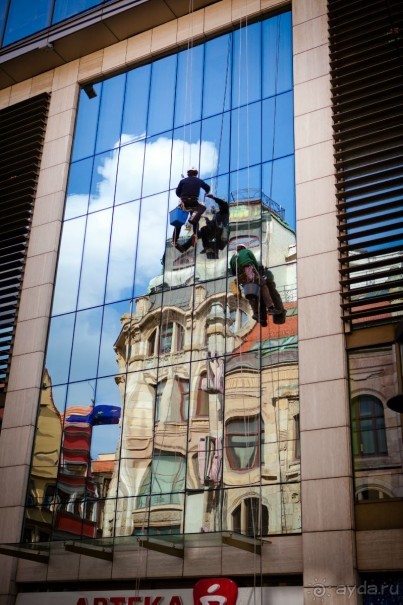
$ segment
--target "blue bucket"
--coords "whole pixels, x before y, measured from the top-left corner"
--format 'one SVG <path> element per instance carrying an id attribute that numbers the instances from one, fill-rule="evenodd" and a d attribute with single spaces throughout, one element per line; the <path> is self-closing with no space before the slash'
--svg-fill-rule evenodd
<path id="1" fill-rule="evenodd" d="M 188 217 L 188 212 L 183 211 L 180 207 L 178 207 L 170 211 L 170 225 L 174 226 L 175 227 L 180 227 L 185 224 Z"/>

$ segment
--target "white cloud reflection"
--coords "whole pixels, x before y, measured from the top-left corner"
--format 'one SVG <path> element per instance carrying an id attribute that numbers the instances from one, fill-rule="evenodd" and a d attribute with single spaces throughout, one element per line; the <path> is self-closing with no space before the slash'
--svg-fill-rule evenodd
<path id="1" fill-rule="evenodd" d="M 215 172 L 218 164 L 218 151 L 214 142 L 208 141 L 189 142 L 179 138 L 172 140 L 162 135 L 154 140 L 138 140 L 130 144 L 97 157 L 90 199 L 87 193 L 76 193 L 80 185 L 74 184 L 74 193 L 68 195 L 66 207 L 66 217 L 78 217 L 65 223 L 59 263 L 53 313 L 63 313 L 75 310 L 79 280 L 79 309 L 103 304 L 105 287 L 107 303 L 131 297 L 134 265 L 137 247 L 136 276 L 136 295 L 146 292 L 149 281 L 160 273 L 166 238 L 170 236 L 170 227 L 167 223 L 168 211 L 177 205 L 178 199 L 173 190 L 181 178 L 190 165 L 202 166 L 207 182 Z M 86 212 L 89 203 L 89 214 L 84 234 L 83 224 L 84 218 L 77 218 Z M 122 134 L 121 143 L 133 140 L 133 136 Z M 115 200 L 115 209 L 112 223 L 110 210 Z M 139 215 L 140 197 L 141 201 L 141 211 Z"/>

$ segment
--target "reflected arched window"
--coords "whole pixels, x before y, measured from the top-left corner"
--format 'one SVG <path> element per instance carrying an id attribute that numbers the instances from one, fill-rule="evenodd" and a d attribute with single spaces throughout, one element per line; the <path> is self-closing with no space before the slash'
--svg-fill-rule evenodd
<path id="1" fill-rule="evenodd" d="M 184 344 L 184 328 L 180 323 L 172 321 L 166 321 L 162 326 L 155 329 L 147 339 L 147 356 L 151 357 L 160 354 L 169 354 L 183 350 Z"/>
<path id="2" fill-rule="evenodd" d="M 269 515 L 267 506 L 261 504 L 259 498 L 255 497 L 246 498 L 236 507 L 232 513 L 232 528 L 235 532 L 250 536 L 267 535 L 269 528 Z"/>
<path id="3" fill-rule="evenodd" d="M 263 424 L 262 426 L 259 415 L 251 417 L 239 418 L 228 421 L 226 425 L 226 445 L 227 459 L 232 470 L 244 470 L 254 468 L 259 466 L 260 456 L 260 446 L 263 439 L 264 431 Z"/>
<path id="4" fill-rule="evenodd" d="M 368 487 L 357 491 L 356 496 L 356 500 L 361 501 L 370 501 L 384 499 L 389 499 L 392 497 L 383 490 L 376 487 Z"/>
<path id="5" fill-rule="evenodd" d="M 359 395 L 352 400 L 351 410 L 352 416 L 353 452 L 355 456 L 366 456 L 387 455 L 387 447 L 384 416 L 384 409 L 380 400 L 374 396 L 370 395 Z"/>

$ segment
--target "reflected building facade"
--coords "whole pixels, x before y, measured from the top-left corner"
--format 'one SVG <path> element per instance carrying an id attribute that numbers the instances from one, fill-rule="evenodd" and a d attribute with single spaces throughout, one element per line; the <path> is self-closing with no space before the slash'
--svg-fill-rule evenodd
<path id="1" fill-rule="evenodd" d="M 351 2 L 295 0 L 206 0 L 86 1 L 80 2 L 7 0 L 0 9 L 0 129 L 4 145 L 0 175 L 5 235 L 0 241 L 0 409 L 0 482 L 7 487 L 1 495 L 0 554 L 4 578 L 0 578 L 0 598 L 17 605 L 46 605 L 55 599 L 63 605 L 199 604 L 233 598 L 230 579 L 238 585 L 238 603 L 308 604 L 319 595 L 333 602 L 379 605 L 385 594 L 366 590 L 386 586 L 390 604 L 401 599 L 403 492 L 402 389 L 402 210 L 399 94 L 399 1 Z M 215 197 L 228 203 L 229 227 L 219 251 L 204 250 L 200 234 L 192 241 L 189 221 L 182 227 L 181 250 L 174 246 L 172 216 L 179 204 L 175 189 L 190 167 L 195 167 Z M 240 244 L 250 250 L 281 304 L 281 314 L 259 318 L 230 264 Z M 199 197 L 206 207 L 198 228 L 213 222 L 218 207 L 213 198 Z M 191 592 L 200 578 L 208 580 L 204 597 Z M 384 89 L 381 65 L 389 71 L 393 89 Z"/>
<path id="2" fill-rule="evenodd" d="M 230 530 L 253 535 L 300 532 L 300 469 L 298 452 L 298 386 L 296 321 L 282 325 L 262 328 L 252 319 L 249 303 L 241 294 L 231 294 L 228 287 L 226 249 L 218 261 L 199 254 L 200 246 L 189 254 L 186 265 L 168 240 L 162 275 L 151 280 L 151 294 L 138 298 L 135 311 L 122 316 L 122 330 L 115 344 L 120 372 L 119 384 L 124 408 L 121 443 L 119 447 L 120 465 L 116 465 L 110 488 L 104 536 L 115 535 L 218 532 Z M 286 261 L 295 245 L 294 232 L 273 212 L 258 199 L 233 202 L 230 207 L 229 254 L 247 237 L 264 267 L 269 264 L 268 233 L 276 244 L 276 255 Z M 282 292 L 290 312 L 296 312 L 295 259 L 288 262 L 288 283 L 283 283 Z M 188 286 L 190 269 L 195 272 L 195 283 Z"/>

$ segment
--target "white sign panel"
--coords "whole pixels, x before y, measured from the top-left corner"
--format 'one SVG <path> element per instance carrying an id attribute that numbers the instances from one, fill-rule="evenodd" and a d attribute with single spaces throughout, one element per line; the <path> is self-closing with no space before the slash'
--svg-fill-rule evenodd
<path id="1" fill-rule="evenodd" d="M 132 590 L 118 591 L 112 589 L 108 591 L 59 592 L 33 593 L 21 593 L 17 596 L 16 605 L 194 605 L 193 593 L 191 589 Z M 303 587 L 298 587 L 250 587 L 246 588 L 239 588 L 236 605 L 303 605 Z M 223 597 L 218 594 L 211 594 L 203 597 L 203 605 L 232 605 Z"/>

